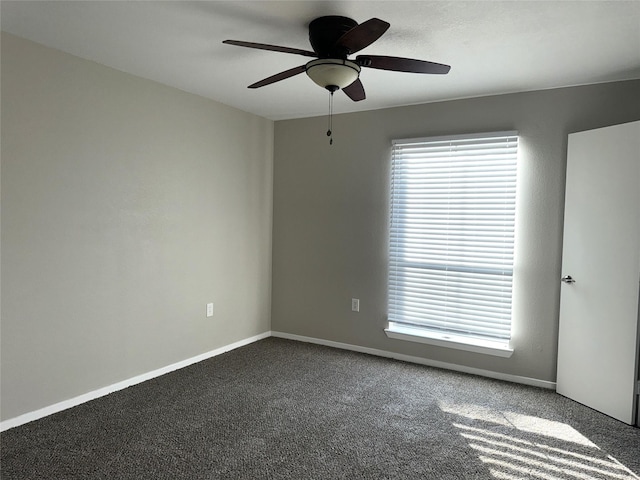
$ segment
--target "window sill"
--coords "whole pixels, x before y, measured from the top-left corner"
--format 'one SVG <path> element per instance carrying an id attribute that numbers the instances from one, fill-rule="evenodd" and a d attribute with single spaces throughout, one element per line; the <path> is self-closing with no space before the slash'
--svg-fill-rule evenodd
<path id="1" fill-rule="evenodd" d="M 507 343 L 496 341 L 485 340 L 434 332 L 415 327 L 400 325 L 390 322 L 389 327 L 384 330 L 386 335 L 390 338 L 421 343 L 479 353 L 507 358 L 511 357 L 514 351 Z"/>

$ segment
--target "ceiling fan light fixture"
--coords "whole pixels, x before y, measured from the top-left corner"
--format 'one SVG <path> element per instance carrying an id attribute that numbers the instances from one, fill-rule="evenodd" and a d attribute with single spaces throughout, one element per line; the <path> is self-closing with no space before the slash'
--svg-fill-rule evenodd
<path id="1" fill-rule="evenodd" d="M 357 63 L 343 59 L 336 59 L 324 58 L 308 62 L 305 67 L 307 75 L 318 85 L 331 91 L 336 89 L 335 87 L 342 89 L 350 85 L 359 78 L 360 67 Z"/>

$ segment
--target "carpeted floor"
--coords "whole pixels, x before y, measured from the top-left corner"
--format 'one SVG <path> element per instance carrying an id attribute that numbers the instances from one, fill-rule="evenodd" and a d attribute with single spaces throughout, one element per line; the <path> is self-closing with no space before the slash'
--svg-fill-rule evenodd
<path id="1" fill-rule="evenodd" d="M 640 431 L 546 390 L 502 382 L 320 346 L 270 338 L 6 432 L 1 433 L 0 471 L 2 479 L 435 479 L 640 479 Z"/>

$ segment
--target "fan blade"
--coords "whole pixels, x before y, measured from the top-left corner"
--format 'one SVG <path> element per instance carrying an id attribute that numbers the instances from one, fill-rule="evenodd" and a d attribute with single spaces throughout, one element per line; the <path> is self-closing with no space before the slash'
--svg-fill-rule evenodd
<path id="1" fill-rule="evenodd" d="M 414 73 L 437 74 L 447 74 L 451 67 L 447 65 L 427 61 L 398 57 L 367 55 L 357 56 L 356 61 L 360 66 L 378 69 Z"/>
<path id="2" fill-rule="evenodd" d="M 336 47 L 344 48 L 350 54 L 360 51 L 380 38 L 387 30 L 391 24 L 377 18 L 373 18 L 354 27 L 341 36 L 336 43 Z"/>
<path id="3" fill-rule="evenodd" d="M 287 47 L 277 46 L 273 45 L 249 42 L 233 40 L 226 40 L 221 43 L 232 45 L 250 48 L 294 54 L 307 56 L 312 57 L 318 57 L 314 52 L 298 49 Z"/>
<path id="4" fill-rule="evenodd" d="M 364 89 L 362 83 L 359 78 L 352 83 L 348 86 L 342 89 L 345 94 L 352 100 L 356 102 L 359 101 L 364 100 L 366 97 Z"/>
<path id="5" fill-rule="evenodd" d="M 297 67 L 284 71 L 274 75 L 248 86 L 248 87 L 253 89 L 258 88 L 280 81 L 299 74 L 305 71 L 305 64 Z"/>

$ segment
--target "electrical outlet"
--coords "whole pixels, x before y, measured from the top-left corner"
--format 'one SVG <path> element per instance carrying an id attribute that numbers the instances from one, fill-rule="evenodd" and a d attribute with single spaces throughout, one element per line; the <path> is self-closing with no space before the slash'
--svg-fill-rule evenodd
<path id="1" fill-rule="evenodd" d="M 359 312 L 359 299 L 353 298 L 351 300 L 351 310 L 354 312 Z"/>
<path id="2" fill-rule="evenodd" d="M 213 315 L 213 303 L 208 303 L 206 306 L 206 316 L 208 317 L 212 317 Z"/>

